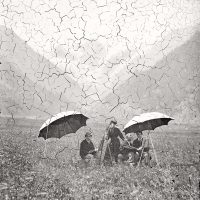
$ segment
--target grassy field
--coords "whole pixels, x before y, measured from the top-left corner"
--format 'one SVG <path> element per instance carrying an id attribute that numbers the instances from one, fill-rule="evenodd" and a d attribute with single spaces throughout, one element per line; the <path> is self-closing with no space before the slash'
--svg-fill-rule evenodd
<path id="1" fill-rule="evenodd" d="M 115 165 L 111 167 L 101 167 L 95 164 L 85 169 L 79 162 L 78 150 L 80 141 L 83 139 L 87 127 L 81 128 L 77 134 L 71 134 L 60 139 L 50 139 L 45 142 L 42 138 L 37 137 L 41 121 L 27 120 L 20 119 L 15 121 L 5 119 L 1 119 L 0 128 L 0 189 L 0 199 L 45 199 L 83 199 L 87 200 L 108 199 L 124 199 L 129 200 L 136 199 L 140 200 L 147 199 L 199 199 L 199 153 L 200 131 L 199 127 L 194 127 L 186 125 L 182 126 L 169 126 L 151 133 L 160 165 L 158 166 L 154 165 L 152 168 L 143 166 L 138 168 L 122 165 Z M 104 134 L 105 124 L 90 124 L 93 129 L 93 139 L 96 147 Z"/>

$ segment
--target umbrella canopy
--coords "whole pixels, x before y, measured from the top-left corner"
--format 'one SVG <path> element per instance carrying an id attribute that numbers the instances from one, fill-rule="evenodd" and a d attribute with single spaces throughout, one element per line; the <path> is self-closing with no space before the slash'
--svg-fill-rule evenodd
<path id="1" fill-rule="evenodd" d="M 53 116 L 49 119 L 41 126 L 39 136 L 37 137 L 43 137 L 44 139 L 53 138 L 60 138 L 65 135 L 67 134 L 74 133 L 80 128 L 83 126 L 86 126 L 86 120 L 89 118 L 76 111 L 68 111 L 66 112 L 62 112 L 57 114 Z"/>
<path id="2" fill-rule="evenodd" d="M 168 123 L 170 120 L 174 120 L 175 119 L 164 114 L 157 112 L 151 112 L 149 113 L 144 113 L 140 115 L 133 117 L 125 126 L 123 130 L 124 133 L 125 131 L 125 134 L 133 132 L 138 132 L 146 130 L 153 130 L 158 127 L 164 125 L 168 125 Z"/>

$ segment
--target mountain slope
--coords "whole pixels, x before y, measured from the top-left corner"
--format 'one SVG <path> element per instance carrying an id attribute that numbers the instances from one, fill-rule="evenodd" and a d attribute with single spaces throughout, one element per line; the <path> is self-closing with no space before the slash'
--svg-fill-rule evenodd
<path id="1" fill-rule="evenodd" d="M 15 116 L 20 116 L 27 117 L 34 116 L 43 117 L 48 114 L 52 114 L 59 111 L 58 105 L 59 101 L 57 97 L 50 92 L 44 88 L 40 87 L 37 83 L 34 83 L 24 74 L 11 63 L 7 62 L 0 57 L 1 61 L 0 68 L 0 101 L 2 114 L 7 115 L 11 114 Z M 45 99 L 47 99 L 46 101 L 45 103 Z"/>
<path id="2" fill-rule="evenodd" d="M 81 104 L 85 103 L 80 86 L 68 74 L 57 67 L 50 62 L 41 55 L 34 51 L 31 47 L 27 45 L 26 41 L 21 40 L 13 31 L 3 26 L 0 26 L 1 43 L 0 54 L 0 61 L 2 64 L 0 65 L 1 75 L 0 86 L 1 94 L 5 94 L 0 97 L 2 103 L 4 101 L 6 107 L 12 106 L 15 114 L 35 116 L 43 114 L 44 116 L 48 113 L 54 114 L 62 110 L 71 109 L 81 109 Z M 33 113 L 33 109 L 28 109 L 40 105 L 41 112 L 35 110 Z M 18 105 L 15 111 L 13 104 Z M 18 97 L 12 96 L 12 95 L 17 93 Z M 8 110 L 4 112 L 7 114 Z"/>
<path id="3" fill-rule="evenodd" d="M 142 112 L 155 111 L 155 110 L 167 113 L 177 117 L 177 121 L 190 121 L 199 119 L 200 107 L 199 103 L 200 101 L 200 66 L 199 68 L 200 60 L 200 32 L 197 31 L 187 42 L 168 54 L 165 58 L 156 63 L 156 65 L 150 69 L 138 72 L 120 86 L 114 89 L 114 93 L 110 93 L 103 101 L 108 103 L 106 105 L 98 105 L 99 111 L 101 111 L 103 107 L 113 115 L 121 119 L 127 118 L 129 119 L 134 115 Z M 185 110 L 187 110 L 188 115 L 186 120 L 186 114 Z"/>

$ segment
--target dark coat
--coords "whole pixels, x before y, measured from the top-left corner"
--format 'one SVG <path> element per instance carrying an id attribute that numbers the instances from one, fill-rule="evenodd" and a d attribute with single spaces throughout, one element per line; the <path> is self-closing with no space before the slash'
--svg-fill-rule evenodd
<path id="1" fill-rule="evenodd" d="M 120 143 L 119 136 L 123 141 L 124 139 L 124 137 L 120 130 L 116 127 L 112 128 L 110 128 L 107 132 L 108 139 L 110 139 L 110 142 L 109 146 L 111 155 L 115 158 L 116 161 L 117 159 L 117 157 L 120 152 Z M 109 148 L 106 152 L 106 157 L 108 156 L 109 158 Z"/>
<path id="2" fill-rule="evenodd" d="M 94 145 L 92 142 L 93 141 L 87 142 L 86 138 L 85 140 L 82 141 L 80 145 L 80 155 L 83 160 L 88 153 L 89 155 L 89 151 L 94 150 L 95 150 Z"/>
<path id="3" fill-rule="evenodd" d="M 144 145 L 146 142 L 142 137 L 142 140 L 139 140 L 138 138 L 134 140 L 132 146 L 136 148 L 138 148 L 142 147 L 143 144 Z M 143 151 L 145 152 L 148 152 L 150 148 L 148 147 L 150 146 L 145 147 L 143 146 L 145 148 L 144 149 Z M 139 150 L 138 152 L 140 152 Z"/>
<path id="4" fill-rule="evenodd" d="M 133 143 L 133 147 L 138 148 L 142 146 L 143 140 L 144 139 L 140 140 L 138 138 L 134 140 Z"/>

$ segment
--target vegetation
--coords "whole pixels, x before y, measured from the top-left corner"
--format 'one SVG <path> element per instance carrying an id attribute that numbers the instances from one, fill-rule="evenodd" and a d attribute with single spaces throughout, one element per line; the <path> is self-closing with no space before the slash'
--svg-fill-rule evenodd
<path id="1" fill-rule="evenodd" d="M 194 199 L 199 199 L 198 176 L 199 171 L 198 158 L 198 144 L 199 134 L 180 133 L 176 132 L 167 134 L 161 133 L 153 134 L 153 138 L 157 152 L 159 161 L 159 167 L 154 164 L 153 168 L 142 166 L 138 168 L 123 165 L 105 166 L 101 167 L 95 164 L 86 168 L 82 166 L 76 157 L 72 158 L 67 162 L 62 160 L 62 157 L 57 158 L 44 157 L 42 146 L 37 141 L 33 142 L 32 136 L 35 130 L 28 133 L 26 128 L 21 132 L 17 134 L 17 128 L 9 130 L 3 128 L 1 132 L 0 169 L 0 199 L 36 199 L 40 200 L 45 199 L 73 200 L 80 199 L 90 200 L 111 199 L 129 200 L 136 199 L 143 200 L 148 199 L 164 199 L 169 200 L 179 199 L 183 200 Z"/>

